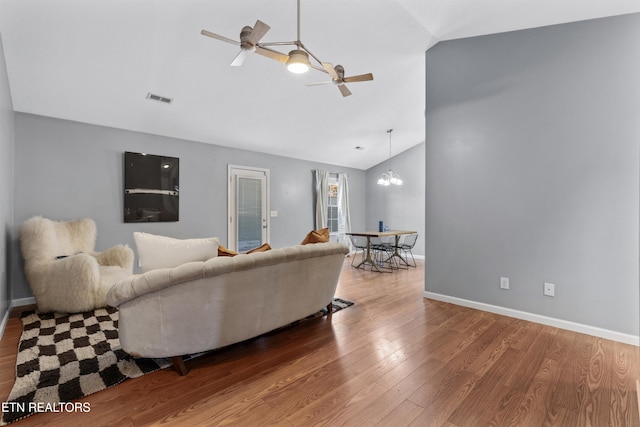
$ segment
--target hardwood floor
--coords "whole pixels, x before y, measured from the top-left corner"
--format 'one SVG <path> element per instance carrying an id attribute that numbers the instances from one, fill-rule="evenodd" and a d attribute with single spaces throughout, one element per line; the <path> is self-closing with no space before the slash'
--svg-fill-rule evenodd
<path id="1" fill-rule="evenodd" d="M 352 269 L 347 258 L 337 295 L 356 304 L 327 318 L 317 319 L 189 361 L 190 374 L 182 378 L 171 368 L 129 381 L 81 400 L 90 404 L 89 413 L 39 414 L 17 422 L 15 426 L 40 425 L 140 426 L 153 425 L 269 425 L 292 426 L 329 425 L 368 426 L 541 426 L 639 426 L 636 385 L 639 374 L 637 347 L 422 298 L 424 265 L 387 275 Z M 19 319 L 11 317 L 0 346 L 0 400 L 5 401 L 13 384 L 17 342 L 21 331 Z"/>

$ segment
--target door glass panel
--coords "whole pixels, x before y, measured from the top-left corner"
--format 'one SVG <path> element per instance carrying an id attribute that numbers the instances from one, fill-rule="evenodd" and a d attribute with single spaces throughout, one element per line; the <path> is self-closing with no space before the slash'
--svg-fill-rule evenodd
<path id="1" fill-rule="evenodd" d="M 269 170 L 253 168 L 229 165 L 228 210 L 228 248 L 241 252 L 258 247 L 265 242 L 269 242 L 269 219 L 267 215 L 269 207 L 269 194 L 268 190 L 269 180 Z"/>
<path id="2" fill-rule="evenodd" d="M 245 251 L 260 246 L 262 243 L 263 230 L 262 195 L 262 180 L 248 177 L 244 177 L 238 176 L 237 187 L 237 243 L 238 251 Z"/>

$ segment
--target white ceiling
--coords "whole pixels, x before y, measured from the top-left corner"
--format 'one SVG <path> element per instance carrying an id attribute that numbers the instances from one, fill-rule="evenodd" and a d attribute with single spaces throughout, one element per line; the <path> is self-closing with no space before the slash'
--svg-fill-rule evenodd
<path id="1" fill-rule="evenodd" d="M 394 155 L 424 141 L 425 80 L 424 73 L 424 52 L 438 41 L 636 12 L 640 12 L 640 0 L 301 0 L 301 42 L 323 61 L 345 66 L 346 76 L 373 72 L 375 81 L 348 84 L 354 95 L 344 99 L 333 85 L 306 87 L 305 83 L 327 80 L 327 75 L 314 70 L 304 75 L 291 75 L 282 64 L 252 53 L 241 68 L 228 66 L 238 50 L 235 46 L 200 35 L 202 28 L 236 40 L 242 27 L 259 19 L 272 26 L 262 42 L 296 40 L 296 0 L 0 0 L 0 30 L 15 111 L 52 117 L 364 169 L 384 161 L 389 156 L 388 128 L 393 128 L 392 151 Z M 145 99 L 148 92 L 175 99 L 170 106 Z"/>

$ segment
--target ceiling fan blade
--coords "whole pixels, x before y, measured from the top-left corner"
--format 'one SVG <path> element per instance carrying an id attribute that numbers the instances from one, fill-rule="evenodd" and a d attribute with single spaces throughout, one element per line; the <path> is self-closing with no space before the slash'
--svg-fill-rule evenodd
<path id="1" fill-rule="evenodd" d="M 212 38 L 236 45 L 240 45 L 240 42 L 233 40 L 217 34 L 208 31 L 203 29 L 201 32 L 201 34 Z"/>
<path id="2" fill-rule="evenodd" d="M 321 82 L 307 83 L 306 86 L 315 86 L 329 84 L 334 82 L 331 81 L 325 81 Z"/>
<path id="3" fill-rule="evenodd" d="M 230 65 L 233 66 L 241 66 L 243 63 L 247 55 L 245 50 L 241 50 L 235 57 L 232 61 Z"/>
<path id="4" fill-rule="evenodd" d="M 344 98 L 345 97 L 349 96 L 352 94 L 350 90 L 343 84 L 339 84 L 338 87 Z"/>
<path id="5" fill-rule="evenodd" d="M 270 26 L 259 20 L 257 20 L 249 37 L 249 42 L 255 46 L 264 35 L 270 30 Z"/>
<path id="6" fill-rule="evenodd" d="M 273 50 L 266 48 L 258 46 L 256 46 L 256 48 L 255 52 L 268 58 L 273 59 L 280 62 L 285 63 L 289 60 L 289 56 Z"/>
<path id="7" fill-rule="evenodd" d="M 368 81 L 373 80 L 373 75 L 372 73 L 368 73 L 360 75 L 348 77 L 343 78 L 344 82 L 357 82 Z"/>
<path id="8" fill-rule="evenodd" d="M 327 63 L 323 62 L 322 65 L 327 72 L 332 78 L 333 79 L 339 79 L 339 77 L 335 69 L 331 63 Z"/>

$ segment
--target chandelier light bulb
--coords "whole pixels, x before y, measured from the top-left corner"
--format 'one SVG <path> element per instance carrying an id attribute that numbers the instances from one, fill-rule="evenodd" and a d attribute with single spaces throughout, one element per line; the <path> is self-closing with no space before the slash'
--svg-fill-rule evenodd
<path id="1" fill-rule="evenodd" d="M 381 177 L 378 179 L 377 184 L 379 185 L 386 186 L 390 185 L 390 182 L 386 173 L 383 173 Z"/>
<path id="2" fill-rule="evenodd" d="M 380 177 L 377 182 L 378 185 L 387 186 L 392 185 L 390 184 L 397 185 L 403 185 L 403 181 L 399 175 L 392 172 L 392 171 L 390 166 L 388 172 L 382 173 Z M 389 162 L 391 158 L 391 133 L 394 129 L 388 129 L 387 132 L 389 135 Z"/>

